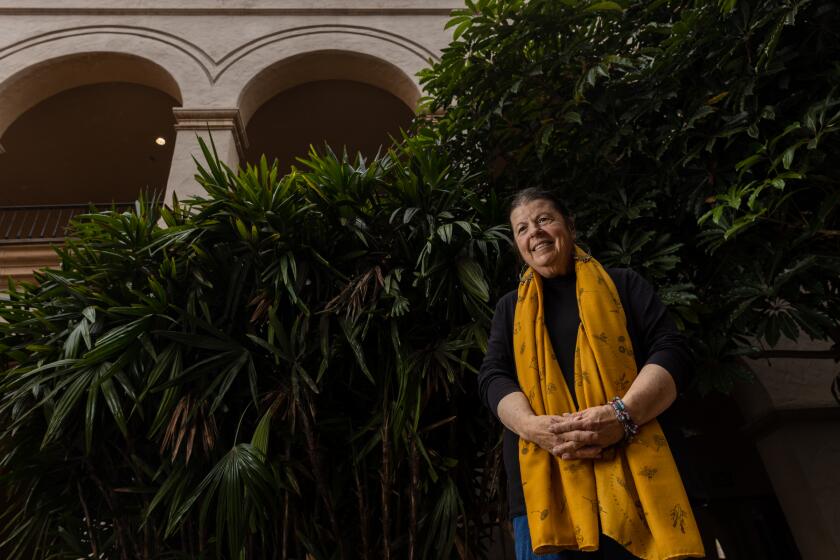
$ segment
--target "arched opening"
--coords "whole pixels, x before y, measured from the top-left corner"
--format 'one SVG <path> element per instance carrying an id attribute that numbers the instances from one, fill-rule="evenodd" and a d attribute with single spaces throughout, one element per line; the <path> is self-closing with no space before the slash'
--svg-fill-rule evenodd
<path id="1" fill-rule="evenodd" d="M 142 189 L 164 192 L 174 144 L 174 120 L 171 109 L 179 102 L 165 92 L 144 85 L 112 82 L 86 85 L 63 91 L 41 102 L 18 117 L 6 130 L 0 140 L 5 152 L 0 157 L 0 204 L 7 206 L 58 205 L 133 201 Z"/>
<path id="2" fill-rule="evenodd" d="M 381 147 L 387 148 L 392 138 L 399 138 L 401 128 L 406 129 L 415 114 L 399 99 L 389 92 L 368 84 L 347 80 L 322 80 L 303 84 L 282 92 L 270 99 L 257 110 L 247 127 L 249 146 L 246 152 L 246 160 L 255 163 L 263 153 L 270 159 L 277 158 L 283 172 L 296 162 L 295 158 L 305 156 L 311 144 L 320 150 L 325 143 L 338 153 L 345 148 L 350 155 L 360 151 L 365 157 L 373 157 Z"/>
<path id="3" fill-rule="evenodd" d="M 0 106 L 0 138 L 4 135 L 7 128 L 24 113 L 41 102 L 64 91 L 86 85 L 106 83 L 132 83 L 146 86 L 168 94 L 180 105 L 182 100 L 181 89 L 175 79 L 165 68 L 143 57 L 116 52 L 85 52 L 48 59 L 23 69 L 0 83 L 0 98 L 3 102 Z"/>
<path id="4" fill-rule="evenodd" d="M 398 137 L 401 128 L 406 128 L 412 120 L 420 92 L 415 82 L 393 63 L 365 54 L 343 51 L 317 51 L 293 56 L 268 66 L 251 79 L 240 95 L 239 106 L 249 142 L 245 159 L 254 163 L 262 154 L 279 159 L 282 171 L 288 170 L 297 157 L 306 156 L 310 145 L 322 147 L 326 141 L 336 152 L 345 148 L 351 153 L 358 151 L 369 157 L 374 155 L 381 146 L 389 146 L 391 137 Z"/>
<path id="5" fill-rule="evenodd" d="M 133 201 L 143 188 L 164 193 L 175 140 L 172 107 L 181 104 L 181 90 L 172 75 L 160 65 L 140 56 L 110 52 L 85 52 L 47 59 L 23 69 L 0 83 L 0 173 L 0 245 L 30 244 L 60 240 L 64 235 L 64 226 L 73 215 L 87 211 L 90 203 L 119 203 Z"/>

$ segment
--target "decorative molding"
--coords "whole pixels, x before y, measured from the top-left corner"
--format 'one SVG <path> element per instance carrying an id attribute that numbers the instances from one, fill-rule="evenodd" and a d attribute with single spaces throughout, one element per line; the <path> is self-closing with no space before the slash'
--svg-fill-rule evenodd
<path id="1" fill-rule="evenodd" d="M 204 131 L 225 130 L 232 132 L 238 155 L 241 161 L 245 159 L 245 149 L 249 146 L 246 132 L 239 109 L 193 109 L 176 107 L 172 109 L 176 120 L 175 130 Z"/>
<path id="2" fill-rule="evenodd" d="M 215 80 L 210 68 L 217 64 L 209 54 L 198 46 L 180 37 L 166 32 L 144 27 L 113 25 L 94 25 L 60 29 L 35 35 L 4 46 L 0 50 L 0 61 L 19 52 L 44 44 L 72 38 L 96 35 L 115 35 L 132 36 L 157 42 L 173 48 L 181 52 L 195 61 L 212 84 Z M 127 54 L 120 51 L 105 51 Z M 90 52 L 102 52 L 100 49 Z M 130 53 L 141 57 L 141 54 Z"/>
<path id="3" fill-rule="evenodd" d="M 264 36 L 244 44 L 226 55 L 219 60 L 220 67 L 218 72 L 213 78 L 214 83 L 220 79 L 223 74 L 239 60 L 255 51 L 274 43 L 296 38 L 327 34 L 346 34 L 372 38 L 387 42 L 399 47 L 403 48 L 427 63 L 429 59 L 438 60 L 438 56 L 425 47 L 398 35 L 380 30 L 371 30 L 374 32 L 365 32 L 357 30 L 335 29 L 313 29 L 293 34 L 286 34 L 290 29 Z M 221 63 L 228 58 L 232 59 L 221 67 Z M 411 48 L 410 44 L 419 48 Z M 328 26 L 332 28 L 341 26 Z M 394 38 L 400 38 L 402 42 Z"/>
<path id="4" fill-rule="evenodd" d="M 207 77 L 211 84 L 215 84 L 224 72 L 239 60 L 255 51 L 274 43 L 307 36 L 329 34 L 342 34 L 366 37 L 390 43 L 409 52 L 426 63 L 439 58 L 438 54 L 418 42 L 393 32 L 366 26 L 339 24 L 321 24 L 293 27 L 270 33 L 247 41 L 218 58 L 214 58 L 206 51 L 196 44 L 176 35 L 163 31 L 146 27 L 123 25 L 91 25 L 60 29 L 39 34 L 0 47 L 0 60 L 36 46 L 70 38 L 97 35 L 114 35 L 135 36 L 139 38 L 151 40 L 167 45 L 189 56 L 198 64 Z"/>
<path id="5" fill-rule="evenodd" d="M 68 15 L 87 16 L 139 16 L 296 16 L 449 16 L 458 6 L 451 8 L 389 8 L 385 7 L 365 8 L 61 8 L 57 7 L 33 8 L 0 8 L 0 15 L 9 15 L 64 16 Z"/>
<path id="6" fill-rule="evenodd" d="M 331 23 L 292 27 L 264 35 L 246 42 L 232 50 L 214 62 L 219 66 L 229 58 L 234 58 L 233 62 L 245 55 L 236 56 L 240 51 L 246 50 L 246 55 L 256 49 L 251 46 L 263 42 L 256 48 L 288 38 L 294 38 L 309 35 L 328 33 L 339 33 L 357 35 L 387 40 L 392 43 L 404 48 L 424 60 L 426 56 L 438 59 L 437 54 L 420 43 L 397 33 L 383 29 L 367 26 Z"/>
<path id="7" fill-rule="evenodd" d="M 49 242 L 0 245 L 0 291 L 8 288 L 8 277 L 18 281 L 22 280 L 29 281 L 34 281 L 33 270 L 48 267 L 56 267 L 60 261 L 53 247 L 61 244 L 60 240 Z"/>

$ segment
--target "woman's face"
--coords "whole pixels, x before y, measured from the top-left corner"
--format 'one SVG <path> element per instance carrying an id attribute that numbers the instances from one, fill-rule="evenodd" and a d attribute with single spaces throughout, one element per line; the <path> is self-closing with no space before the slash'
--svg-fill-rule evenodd
<path id="1" fill-rule="evenodd" d="M 574 224 L 566 220 L 550 201 L 543 199 L 538 199 L 515 207 L 510 216 L 512 230 L 518 250 L 524 261 L 542 277 L 549 278 L 567 274 L 572 270 L 574 245 Z"/>

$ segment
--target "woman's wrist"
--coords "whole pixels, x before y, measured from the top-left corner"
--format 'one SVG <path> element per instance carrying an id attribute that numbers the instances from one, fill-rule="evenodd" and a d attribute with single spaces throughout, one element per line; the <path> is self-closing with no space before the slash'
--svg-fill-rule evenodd
<path id="1" fill-rule="evenodd" d="M 535 422 L 537 418 L 533 412 L 528 413 L 522 413 L 517 419 L 517 429 L 513 430 L 520 437 L 528 441 L 535 441 Z"/>
<path id="2" fill-rule="evenodd" d="M 609 403 L 615 415 L 616 420 L 619 422 L 624 432 L 624 440 L 625 442 L 629 441 L 639 433 L 639 425 L 635 423 L 630 413 L 623 400 L 616 395 Z"/>
<path id="3" fill-rule="evenodd" d="M 532 423 L 536 417 L 524 393 L 518 391 L 509 394 L 502 398 L 498 404 L 497 411 L 499 417 L 504 425 L 510 430 L 526 440 L 531 441 L 533 436 Z"/>

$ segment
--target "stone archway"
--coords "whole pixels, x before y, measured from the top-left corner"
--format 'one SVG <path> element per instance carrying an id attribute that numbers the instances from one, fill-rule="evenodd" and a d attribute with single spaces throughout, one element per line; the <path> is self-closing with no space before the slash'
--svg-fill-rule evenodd
<path id="1" fill-rule="evenodd" d="M 343 80 L 364 83 L 385 91 L 402 101 L 405 105 L 413 110 L 420 98 L 420 91 L 413 79 L 397 66 L 383 59 L 365 53 L 340 50 L 319 50 L 294 55 L 279 61 L 263 69 L 248 82 L 240 94 L 238 104 L 243 123 L 246 127 L 257 109 L 276 94 L 309 82 L 332 80 Z"/>
<path id="2" fill-rule="evenodd" d="M 363 53 L 333 50 L 324 50 L 295 55 L 270 65 L 250 80 L 240 95 L 239 108 L 249 141 L 244 157 L 253 163 L 261 154 L 280 159 L 281 170 L 287 170 L 297 157 L 305 156 L 311 144 L 320 149 L 327 143 L 338 152 L 346 148 L 350 154 L 360 152 L 369 158 L 410 124 L 420 93 L 414 81 L 396 66 L 384 60 Z"/>
<path id="3" fill-rule="evenodd" d="M 172 97 L 180 104 L 182 100 L 181 88 L 170 72 L 158 64 L 140 56 L 116 52 L 104 52 L 95 51 L 69 54 L 40 60 L 8 77 L 0 83 L 0 97 L 4 101 L 0 108 L 0 137 L 20 115 L 41 102 L 63 91 L 86 85 L 114 82 L 139 84 L 161 91 Z"/>
<path id="4" fill-rule="evenodd" d="M 50 205 L 133 200 L 143 187 L 162 192 L 166 185 L 174 138 L 172 108 L 181 103 L 181 90 L 172 75 L 159 65 L 140 56 L 109 52 L 66 55 L 39 62 L 16 73 L 0 83 L 0 96 L 5 100 L 0 109 L 0 142 L 6 152 L 0 155 L 0 205 Z"/>
<path id="5" fill-rule="evenodd" d="M 21 205 L 83 205 L 89 203 L 132 202 L 143 189 L 160 193 L 165 189 L 172 155 L 174 135 L 172 108 L 178 103 L 175 98 L 157 89 L 133 83 L 105 82 L 80 86 L 62 91 L 42 101 L 19 116 L 0 137 L 6 152 L 0 156 L 0 206 Z M 0 238 L 6 233 L 0 227 Z"/>
<path id="6" fill-rule="evenodd" d="M 32 267 L 56 264 L 50 245 L 61 242 L 69 217 L 86 211 L 89 203 L 119 203 L 133 201 L 144 188 L 163 193 L 167 181 L 175 136 L 172 108 L 181 103 L 181 89 L 171 74 L 161 66 L 141 56 L 111 52 L 83 52 L 43 59 L 7 76 L 0 84 L 0 143 L 5 149 L 0 155 L 0 275 L 31 279 Z"/>

